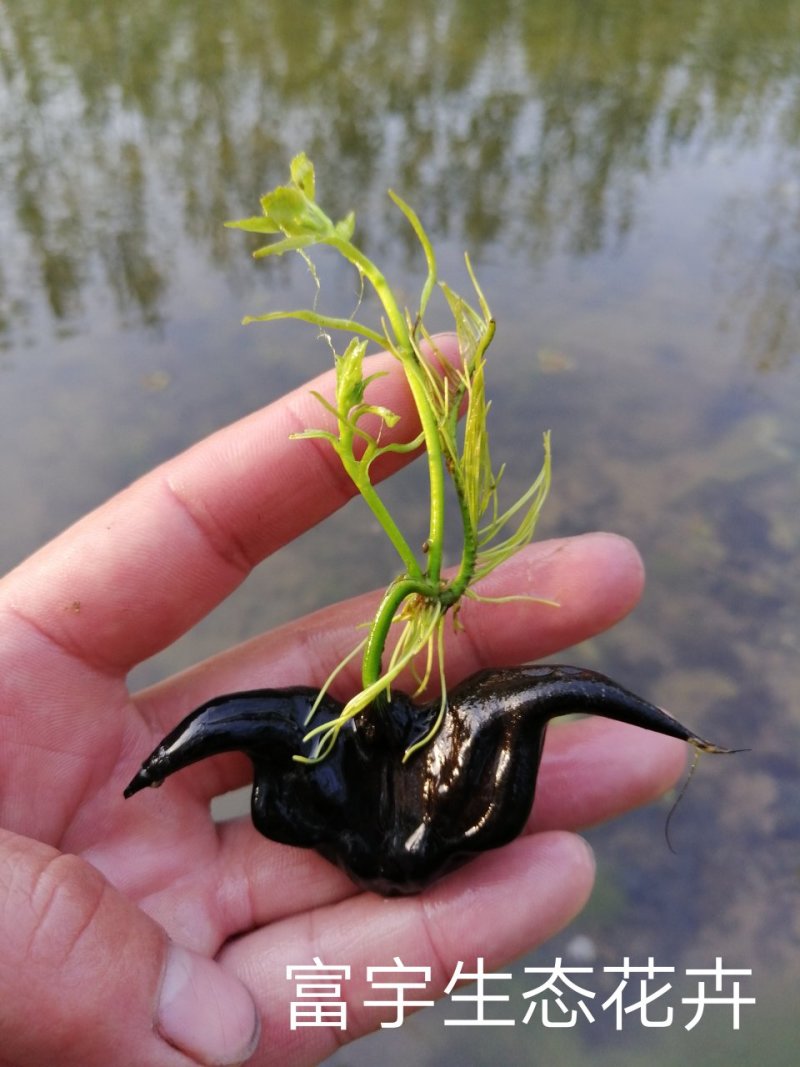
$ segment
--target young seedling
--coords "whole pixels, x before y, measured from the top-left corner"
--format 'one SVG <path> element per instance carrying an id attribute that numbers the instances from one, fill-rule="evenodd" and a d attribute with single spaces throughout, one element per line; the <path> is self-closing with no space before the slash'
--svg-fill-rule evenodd
<path id="1" fill-rule="evenodd" d="M 379 707 L 390 696 L 392 684 L 407 667 L 417 672 L 417 696 L 423 694 L 435 669 L 441 689 L 440 712 L 429 734 L 413 747 L 424 745 L 440 725 L 447 705 L 443 631 L 447 612 L 456 611 L 463 597 L 477 597 L 473 586 L 530 541 L 550 484 L 549 436 L 545 434 L 544 463 L 528 491 L 506 510 L 499 509 L 498 490 L 502 472 L 493 470 L 488 441 L 485 362 L 496 327 L 467 257 L 467 268 L 477 296 L 478 311 L 439 279 L 433 247 L 417 215 L 394 191 L 388 193 L 415 233 L 428 266 L 416 309 L 402 309 L 382 272 L 353 241 L 354 214 L 334 223 L 316 201 L 314 167 L 303 153 L 291 162 L 291 184 L 276 188 L 261 199 L 261 216 L 226 223 L 231 227 L 278 238 L 254 252 L 256 258 L 300 252 L 318 278 L 308 250 L 324 244 L 336 250 L 374 291 L 382 307 L 380 332 L 352 318 L 336 318 L 314 310 L 278 311 L 246 318 L 244 322 L 267 322 L 291 317 L 308 321 L 323 330 L 353 334 L 341 353 L 335 351 L 336 405 L 317 397 L 336 419 L 336 432 L 310 428 L 296 437 L 326 439 L 396 550 L 405 571 L 389 584 L 364 642 L 352 654 L 362 653 L 362 686 L 334 721 L 314 728 L 308 738 L 317 736 L 316 759 L 328 755 L 343 725 L 356 714 Z M 421 563 L 371 481 L 373 464 L 384 453 L 410 451 L 421 447 L 427 455 L 430 494 L 429 531 Z M 363 362 L 369 341 L 392 354 L 402 368 L 417 410 L 421 432 L 413 441 L 382 443 L 399 419 L 394 412 L 365 398 L 372 377 L 364 375 Z M 456 365 L 435 358 L 437 352 L 424 322 L 429 300 L 438 284 L 449 306 L 460 347 L 460 360 Z M 460 521 L 462 558 L 454 576 L 443 575 L 446 481 L 451 483 Z M 401 629 L 386 662 L 386 646 L 393 626 Z M 350 656 L 333 673 L 324 691 Z"/>
<path id="2" fill-rule="evenodd" d="M 376 295 L 382 308 L 380 329 L 311 309 L 269 312 L 245 322 L 293 318 L 313 323 L 327 337 L 335 354 L 335 403 L 317 397 L 333 418 L 334 430 L 310 428 L 295 436 L 326 441 L 396 549 L 404 572 L 388 585 L 367 633 L 318 690 L 303 687 L 258 690 L 216 697 L 191 713 L 158 745 L 124 792 L 128 796 L 207 756 L 230 750 L 244 751 L 254 764 L 252 814 L 255 827 L 273 840 L 314 848 L 347 871 L 359 885 L 384 893 L 417 892 L 472 854 L 507 843 L 521 831 L 530 813 L 546 726 L 553 716 L 576 711 L 603 715 L 686 740 L 700 750 L 722 752 L 658 708 L 596 672 L 558 665 L 481 671 L 448 692 L 444 658 L 444 626 L 466 596 L 482 600 L 474 586 L 531 540 L 550 484 L 550 437 L 544 435 L 544 458 L 537 476 L 516 502 L 502 509 L 497 493 L 503 471 L 492 466 L 487 432 L 486 355 L 496 327 L 467 258 L 466 267 L 477 297 L 477 310 L 438 278 L 433 248 L 416 214 L 397 194 L 388 193 L 418 238 L 428 268 L 416 309 L 402 308 L 380 270 L 354 242 L 354 215 L 335 222 L 317 204 L 313 164 L 301 153 L 291 163 L 291 181 L 261 198 L 262 214 L 226 225 L 275 238 L 254 253 L 256 257 L 299 252 L 319 285 L 310 249 L 328 245 L 350 263 Z M 373 465 L 382 455 L 420 450 L 426 453 L 430 494 L 429 532 L 420 561 L 372 482 Z M 402 369 L 417 411 L 420 434 L 400 443 L 392 433 L 399 415 L 367 398 L 373 377 L 364 373 L 364 357 L 370 342 L 392 354 Z M 454 364 L 440 358 L 424 322 L 429 301 L 438 284 L 453 316 L 460 357 Z M 451 576 L 443 571 L 445 509 L 449 480 L 461 531 L 461 560 Z M 361 654 L 361 690 L 342 704 L 328 690 L 342 667 Z M 417 686 L 409 697 L 394 685 L 407 670 Z M 344 332 L 352 335 L 340 353 L 330 335 Z M 435 675 L 439 695 L 421 700 Z"/>

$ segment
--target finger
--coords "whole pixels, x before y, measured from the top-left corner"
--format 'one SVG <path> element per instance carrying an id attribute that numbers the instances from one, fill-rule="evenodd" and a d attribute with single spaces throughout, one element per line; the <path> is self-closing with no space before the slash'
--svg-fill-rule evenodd
<path id="1" fill-rule="evenodd" d="M 279 1062 L 290 1067 L 307 1067 L 330 1055 L 341 1041 L 356 1039 L 394 1017 L 393 1009 L 365 1005 L 364 1001 L 390 998 L 392 994 L 372 987 L 367 980 L 367 967 L 392 967 L 397 956 L 404 965 L 430 969 L 430 982 L 409 995 L 424 1000 L 441 997 L 460 960 L 472 971 L 481 956 L 487 973 L 553 935 L 574 917 L 585 903 L 592 886 L 594 867 L 588 846 L 574 835 L 554 833 L 519 840 L 499 852 L 488 853 L 418 897 L 386 900 L 367 893 L 261 929 L 232 943 L 219 957 L 252 991 L 262 1011 L 262 1039 L 252 1061 L 253 1067 Z M 291 1006 L 296 986 L 286 978 L 288 967 L 309 967 L 317 956 L 324 964 L 349 966 L 350 975 L 341 988 L 347 1000 L 346 1028 L 291 1028 Z M 493 1016 L 520 1018 L 525 1006 L 510 1000 L 507 1004 L 492 1004 Z M 454 1005 L 452 1016 L 464 1015 L 464 1005 Z M 503 993 L 501 981 L 490 992 Z"/>
<path id="2" fill-rule="evenodd" d="M 3 595 L 12 610 L 88 663 L 122 672 L 172 642 L 235 588 L 256 563 L 334 511 L 354 492 L 327 441 L 290 441 L 290 434 L 311 427 L 334 430 L 334 420 L 311 394 L 312 388 L 333 401 L 335 375 L 332 371 L 259 412 L 219 432 L 144 477 L 52 542 L 4 580 Z M 412 441 L 419 430 L 414 408 L 397 361 L 385 354 L 365 362 L 365 373 L 383 375 L 370 385 L 368 395 L 401 415 L 394 433 L 396 440 Z M 383 477 L 409 460 L 409 455 L 392 454 L 374 468 L 374 477 Z M 452 335 L 437 338 L 437 351 L 446 359 L 457 360 L 457 341 Z"/>
<path id="3" fill-rule="evenodd" d="M 641 565 L 635 549 L 626 540 L 607 535 L 593 535 L 533 547 L 494 575 L 493 594 L 524 589 L 523 581 L 561 602 L 558 609 L 531 602 L 478 606 L 474 610 L 500 616 L 500 625 L 486 626 L 481 642 L 457 640 L 448 654 L 448 668 L 453 663 L 455 675 L 465 674 L 488 662 L 530 659 L 581 639 L 610 624 L 633 605 L 641 590 Z M 602 721 L 587 721 L 550 729 L 534 805 L 534 826 L 575 829 L 595 823 L 659 796 L 674 780 L 682 768 L 684 747 L 636 728 Z M 343 650 L 343 640 L 352 639 L 352 605 L 345 605 L 347 639 L 338 632 L 344 621 L 326 612 L 302 622 L 283 631 L 247 644 L 141 696 L 140 704 L 150 722 L 155 742 L 194 704 L 220 692 L 261 685 L 312 682 L 328 674 L 331 664 L 325 656 L 337 657 Z M 241 889 L 227 894 L 243 902 L 232 922 L 239 931 L 353 892 L 347 881 L 318 858 L 303 851 L 267 845 L 245 820 L 222 827 L 218 860 L 207 872 L 210 885 L 222 878 Z M 182 784 L 204 799 L 252 780 L 252 767 L 245 759 L 218 757 L 181 773 Z M 332 642 L 335 652 L 309 654 L 319 624 L 318 640 Z M 304 885 L 302 895 L 289 899 L 282 888 L 288 884 Z M 165 803 L 168 798 L 163 791 L 155 797 L 145 795 L 140 802 Z"/>
<path id="4" fill-rule="evenodd" d="M 644 576 L 640 557 L 630 541 L 611 534 L 592 534 L 531 545 L 494 572 L 479 588 L 486 596 L 503 597 L 522 593 L 556 602 L 558 606 L 530 599 L 497 604 L 462 603 L 462 629 L 447 628 L 446 671 L 450 685 L 482 667 L 516 664 L 541 658 L 607 629 L 631 610 L 641 594 Z M 137 696 L 137 704 L 152 728 L 154 742 L 196 706 L 219 694 L 251 688 L 322 684 L 364 634 L 359 628 L 373 613 L 379 595 L 371 594 L 322 610 L 245 643 Z M 357 656 L 336 680 L 335 693 L 349 697 L 359 684 L 360 665 Z"/>
<path id="5" fill-rule="evenodd" d="M 494 605 L 465 604 L 464 630 L 449 634 L 446 663 L 448 680 L 453 684 L 479 668 L 531 661 L 581 641 L 613 624 L 632 607 L 640 595 L 643 579 L 640 557 L 629 540 L 606 534 L 591 535 L 533 545 L 498 569 L 484 585 L 487 595 L 503 596 L 524 591 L 556 601 L 559 606 L 526 600 Z M 355 627 L 369 617 L 376 598 L 360 598 L 320 612 L 241 645 L 136 697 L 136 705 L 150 729 L 150 740 L 143 750 L 151 748 L 190 711 L 218 694 L 246 689 L 322 683 L 361 635 Z M 181 772 L 181 785 L 205 801 L 252 780 L 251 763 L 240 756 L 219 756 Z M 357 659 L 337 680 L 337 693 L 349 696 L 359 684 Z"/>
<path id="6" fill-rule="evenodd" d="M 658 799 L 674 785 L 686 768 L 687 746 L 684 742 L 633 726 L 598 718 L 554 724 L 549 727 L 541 768 L 538 778 L 530 830 L 557 829 L 582 830 Z"/>
<path id="7" fill-rule="evenodd" d="M 245 1060 L 257 1040 L 258 1020 L 252 998 L 240 980 L 213 961 L 169 943 L 162 929 L 113 888 L 88 864 L 33 841 L 0 830 L 0 1047 L 3 1064 L 58 1064 L 62 1067 L 103 1067 L 122 1062 L 161 1067 L 188 1067 L 192 1064 L 239 1064 Z"/>
<path id="8" fill-rule="evenodd" d="M 623 724 L 597 719 L 588 719 L 549 727 L 531 815 L 525 833 L 547 830 L 583 830 L 655 800 L 673 785 L 686 766 L 686 746 L 681 742 Z M 274 845 L 256 833 L 248 816 L 219 825 L 219 851 L 214 861 L 205 867 L 190 894 L 200 913 L 203 901 L 213 900 L 224 882 L 228 927 L 243 932 L 353 895 L 357 890 L 343 873 L 310 850 Z M 171 890 L 148 901 L 148 912 L 167 922 L 176 910 Z M 208 950 L 216 946 L 212 938 L 198 946 Z M 202 926 L 198 918 L 192 926 Z"/>

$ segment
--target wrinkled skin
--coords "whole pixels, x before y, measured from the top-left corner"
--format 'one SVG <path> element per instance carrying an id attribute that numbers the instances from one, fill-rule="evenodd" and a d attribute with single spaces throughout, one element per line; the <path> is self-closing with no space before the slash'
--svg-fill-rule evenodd
<path id="1" fill-rule="evenodd" d="M 698 737 L 675 719 L 598 673 L 572 666 L 547 666 L 479 671 L 451 691 L 444 723 L 432 741 L 403 762 L 404 751 L 429 732 L 440 702 L 417 706 L 405 694 L 395 693 L 390 703 L 356 717 L 344 728 L 331 755 L 311 765 L 292 758 L 306 749 L 303 740 L 318 691 L 309 687 L 252 691 L 215 698 L 194 711 L 159 744 L 125 791 L 126 797 L 205 757 L 229 751 L 243 751 L 254 763 L 252 818 L 258 830 L 273 841 L 315 849 L 344 869 L 359 886 L 389 895 L 418 892 L 471 855 L 509 843 L 521 832 L 530 814 L 547 723 L 552 717 L 573 712 L 590 712 L 686 740 L 707 751 L 724 751 Z M 331 721 L 342 707 L 328 696 L 322 700 L 313 723 Z"/>

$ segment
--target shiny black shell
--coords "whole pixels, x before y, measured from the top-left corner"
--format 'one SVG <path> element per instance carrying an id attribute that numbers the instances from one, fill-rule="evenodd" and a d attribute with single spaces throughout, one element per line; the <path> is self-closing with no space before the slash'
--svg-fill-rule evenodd
<path id="1" fill-rule="evenodd" d="M 669 715 L 596 672 L 561 664 L 481 671 L 451 690 L 443 723 L 433 739 L 403 762 L 404 752 L 428 732 L 439 709 L 439 701 L 417 706 L 401 693 L 353 718 L 342 730 L 332 752 L 321 762 L 306 764 L 292 758 L 306 751 L 307 718 L 319 691 L 306 687 L 251 691 L 218 697 L 192 712 L 158 746 L 125 791 L 126 797 L 209 755 L 235 750 L 244 752 L 253 762 L 252 820 L 257 830 L 274 841 L 315 849 L 347 872 L 357 885 L 386 895 L 417 892 L 474 854 L 506 844 L 520 834 L 531 812 L 546 725 L 555 715 L 587 711 L 688 740 L 702 748 L 722 752 L 687 729 Z M 326 695 L 319 704 L 312 726 L 335 719 L 343 706 Z"/>

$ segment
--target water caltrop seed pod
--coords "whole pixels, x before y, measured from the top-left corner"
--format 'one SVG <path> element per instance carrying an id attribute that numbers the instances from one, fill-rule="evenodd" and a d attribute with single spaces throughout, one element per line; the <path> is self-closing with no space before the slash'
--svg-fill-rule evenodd
<path id="1" fill-rule="evenodd" d="M 562 664 L 479 671 L 448 693 L 446 714 L 432 741 L 402 758 L 427 733 L 439 713 L 439 700 L 419 706 L 398 691 L 368 714 L 356 716 L 343 727 L 331 752 L 320 762 L 299 762 L 295 757 L 307 747 L 308 718 L 320 693 L 308 687 L 257 690 L 216 697 L 191 713 L 157 746 L 124 792 L 127 797 L 206 757 L 230 751 L 242 751 L 253 763 L 252 819 L 256 828 L 271 840 L 316 850 L 343 869 L 358 886 L 386 895 L 416 893 L 475 854 L 507 844 L 523 830 L 532 808 L 541 753 L 548 721 L 557 716 L 578 712 L 604 716 L 681 739 L 706 752 L 728 752 L 693 733 L 670 715 L 596 672 Z M 337 718 L 342 706 L 326 694 L 317 704 L 313 725 Z"/>

